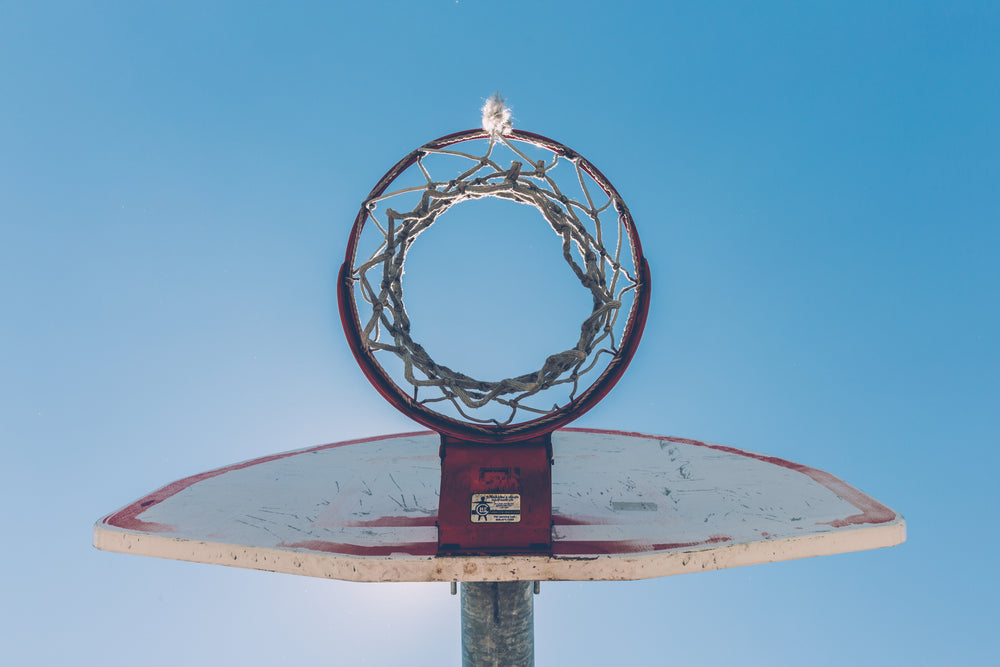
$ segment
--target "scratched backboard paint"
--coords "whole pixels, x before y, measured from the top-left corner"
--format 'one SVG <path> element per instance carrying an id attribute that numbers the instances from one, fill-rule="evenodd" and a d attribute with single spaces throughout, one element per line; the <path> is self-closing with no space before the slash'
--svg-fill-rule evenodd
<path id="1" fill-rule="evenodd" d="M 249 461 L 174 482 L 97 522 L 94 546 L 112 551 L 356 581 L 601 580 L 638 579 L 889 546 L 905 541 L 905 521 L 897 513 L 830 474 L 792 462 L 692 440 L 609 431 L 566 429 L 553 433 L 553 555 L 437 557 L 436 521 L 440 480 L 439 437 L 431 433 L 406 434 L 325 445 Z"/>

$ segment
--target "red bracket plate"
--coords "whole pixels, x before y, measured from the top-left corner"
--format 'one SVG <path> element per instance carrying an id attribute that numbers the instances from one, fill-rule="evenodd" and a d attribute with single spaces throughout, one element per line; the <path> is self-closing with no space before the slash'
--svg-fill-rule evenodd
<path id="1" fill-rule="evenodd" d="M 483 554 L 552 554 L 552 501 L 551 478 L 552 455 L 551 434 L 546 434 L 524 441 L 500 446 L 471 442 L 442 434 L 440 451 L 442 467 L 438 525 L 438 555 Z"/>

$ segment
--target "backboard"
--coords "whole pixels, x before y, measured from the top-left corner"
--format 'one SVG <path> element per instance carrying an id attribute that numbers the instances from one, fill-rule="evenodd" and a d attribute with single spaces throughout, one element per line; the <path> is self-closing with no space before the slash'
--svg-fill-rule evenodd
<path id="1" fill-rule="evenodd" d="M 552 554 L 439 555 L 437 537 L 438 501 L 441 477 L 440 438 L 436 433 L 410 433 L 336 443 L 256 459 L 183 479 L 161 488 L 96 522 L 93 543 L 102 550 L 353 581 L 456 581 L 633 580 L 899 545 L 905 538 L 905 521 L 899 514 L 827 472 L 777 458 L 688 439 L 568 427 L 552 433 Z M 508 497 L 469 498 L 469 522 L 495 511 L 495 527 L 520 519 L 520 510 Z"/>

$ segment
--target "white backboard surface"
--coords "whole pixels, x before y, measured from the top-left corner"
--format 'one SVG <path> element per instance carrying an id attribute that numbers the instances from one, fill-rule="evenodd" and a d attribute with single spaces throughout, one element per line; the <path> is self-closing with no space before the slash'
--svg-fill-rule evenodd
<path id="1" fill-rule="evenodd" d="M 354 581 L 622 580 L 647 578 L 891 546 L 905 541 L 905 521 L 898 513 L 828 473 L 784 460 L 693 440 L 622 432 L 569 428 L 553 433 L 553 554 L 549 556 L 437 556 L 437 517 L 440 480 L 439 436 L 429 432 L 376 437 L 297 450 L 240 463 L 176 481 L 99 520 L 95 526 L 94 546 L 110 551 Z"/>

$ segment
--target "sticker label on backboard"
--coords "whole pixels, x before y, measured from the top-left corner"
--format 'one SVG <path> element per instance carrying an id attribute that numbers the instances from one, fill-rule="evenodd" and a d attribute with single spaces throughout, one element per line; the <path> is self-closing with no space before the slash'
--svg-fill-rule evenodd
<path id="1" fill-rule="evenodd" d="M 503 493 L 484 493 L 482 494 L 473 494 L 471 502 L 471 522 L 476 523 L 513 523 L 520 522 L 521 516 L 521 494 Z"/>

